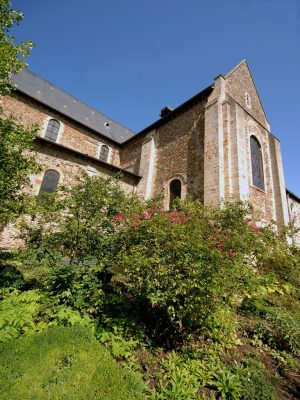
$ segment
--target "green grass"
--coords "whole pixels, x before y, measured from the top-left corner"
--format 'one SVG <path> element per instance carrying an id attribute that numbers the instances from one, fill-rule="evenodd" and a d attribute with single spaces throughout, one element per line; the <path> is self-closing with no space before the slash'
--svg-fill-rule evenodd
<path id="1" fill-rule="evenodd" d="M 0 399 L 11 400 L 75 400 L 79 399 L 86 400 L 92 399 L 97 400 L 133 400 L 144 399 L 143 390 L 144 386 L 140 378 L 117 364 L 105 348 L 98 343 L 90 330 L 78 325 L 71 327 L 52 327 L 41 333 L 23 337 L 0 345 L 0 384 L 1 390 Z"/>

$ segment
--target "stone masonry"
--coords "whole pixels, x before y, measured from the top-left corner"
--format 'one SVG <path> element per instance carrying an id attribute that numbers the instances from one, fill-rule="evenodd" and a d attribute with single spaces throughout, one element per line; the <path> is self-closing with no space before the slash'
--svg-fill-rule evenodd
<path id="1" fill-rule="evenodd" d="M 244 60 L 228 73 L 215 78 L 214 83 L 174 110 L 168 109 L 168 113 L 148 127 L 136 134 L 85 105 L 33 74 L 27 73 L 17 79 L 17 91 L 1 99 L 1 105 L 6 116 L 12 116 L 22 124 L 38 124 L 39 130 L 35 145 L 35 150 L 43 169 L 39 175 L 31 177 L 33 194 L 38 194 L 46 170 L 53 169 L 59 173 L 59 182 L 72 186 L 82 172 L 103 177 L 121 174 L 121 185 L 126 192 L 135 192 L 142 198 L 148 199 L 154 196 L 161 196 L 164 209 L 169 210 L 169 205 L 171 182 L 180 181 L 180 197 L 196 199 L 206 204 L 219 206 L 223 201 L 232 199 L 249 201 L 253 204 L 256 215 L 264 224 L 273 221 L 279 226 L 288 224 L 291 219 L 300 227 L 300 199 L 290 192 L 286 192 L 280 143 L 272 133 L 247 62 Z M 253 184 L 253 164 L 250 141 L 253 136 L 259 142 L 262 163 L 263 187 L 258 187 Z M 58 121 L 60 126 L 58 135 L 55 141 L 50 141 L 44 136 L 50 119 Z M 11 248 L 16 243 L 11 240 L 10 229 L 2 237 L 1 248 Z M 102 144 L 108 147 L 108 155 L 106 161 L 99 158 Z M 293 239 L 296 243 L 300 244 L 299 232 Z"/>

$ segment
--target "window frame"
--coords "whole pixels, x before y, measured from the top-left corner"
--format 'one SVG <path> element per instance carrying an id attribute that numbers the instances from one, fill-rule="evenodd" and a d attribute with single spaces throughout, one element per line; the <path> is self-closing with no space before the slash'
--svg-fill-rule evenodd
<path id="1" fill-rule="evenodd" d="M 97 158 L 101 161 L 103 162 L 110 163 L 111 155 L 111 148 L 105 143 L 99 143 Z M 102 147 L 106 147 L 108 149 L 107 156 L 106 160 L 102 160 L 101 157 L 101 153 Z"/>
<path id="2" fill-rule="evenodd" d="M 48 194 L 52 194 L 56 192 L 59 185 L 61 181 L 61 172 L 54 168 L 49 167 L 51 168 L 46 169 L 43 174 L 40 186 L 39 187 L 38 194 L 37 192 L 38 197 L 42 197 L 45 193 Z M 48 191 L 44 190 L 42 191 L 43 186 L 45 179 L 46 175 L 50 172 L 54 172 L 56 173 L 58 178 L 57 180 L 55 189 L 52 191 Z"/>
<path id="3" fill-rule="evenodd" d="M 41 131 L 40 136 L 49 141 L 53 143 L 60 143 L 64 130 L 64 124 L 60 120 L 55 117 L 51 116 L 47 116 L 44 122 L 43 127 Z M 46 134 L 49 123 L 51 120 L 55 120 L 56 121 L 60 124 L 56 140 L 54 141 L 46 137 Z"/>
<path id="4" fill-rule="evenodd" d="M 249 143 L 250 151 L 251 173 L 251 180 L 252 184 L 255 188 L 264 192 L 266 191 L 265 169 L 264 168 L 264 159 L 263 148 L 260 141 L 257 137 L 256 135 L 252 134 L 250 136 Z M 253 153 L 253 148 L 252 143 L 255 142 L 257 146 L 258 152 L 257 160 L 259 164 L 255 169 Z M 260 179 L 260 180 L 259 184 L 255 184 L 259 182 L 255 182 L 256 178 Z M 254 171 L 259 170 L 258 174 Z"/>

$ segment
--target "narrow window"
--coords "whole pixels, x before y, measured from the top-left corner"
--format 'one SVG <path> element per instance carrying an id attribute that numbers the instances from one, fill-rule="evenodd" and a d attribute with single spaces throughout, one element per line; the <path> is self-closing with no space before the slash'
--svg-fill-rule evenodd
<path id="1" fill-rule="evenodd" d="M 179 198 L 180 200 L 181 196 L 181 182 L 179 179 L 175 179 L 170 182 L 170 186 L 169 188 L 170 194 L 169 209 L 172 209 L 173 205 L 175 199 Z"/>
<path id="2" fill-rule="evenodd" d="M 59 182 L 60 174 L 55 170 L 50 169 L 45 172 L 40 189 L 39 193 L 39 197 L 42 193 L 52 193 L 56 191 Z"/>
<path id="3" fill-rule="evenodd" d="M 45 134 L 45 138 L 51 141 L 56 142 L 57 140 L 60 127 L 60 123 L 58 121 L 54 119 L 50 119 L 48 123 L 47 128 Z"/>
<path id="4" fill-rule="evenodd" d="M 102 161 L 107 162 L 108 160 L 108 156 L 109 150 L 108 146 L 104 145 L 102 145 L 101 148 L 100 153 L 100 157 L 98 158 Z"/>
<path id="5" fill-rule="evenodd" d="M 260 144 L 256 137 L 252 136 L 251 136 L 250 140 L 251 154 L 252 173 L 252 177 L 253 185 L 263 190 L 265 189 L 264 181 L 263 162 L 261 145 Z"/>

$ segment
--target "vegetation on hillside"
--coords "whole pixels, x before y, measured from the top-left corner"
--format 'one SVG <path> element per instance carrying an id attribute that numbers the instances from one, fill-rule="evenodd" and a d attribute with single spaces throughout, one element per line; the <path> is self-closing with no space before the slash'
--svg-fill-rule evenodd
<path id="1" fill-rule="evenodd" d="M 27 215 L 20 225 L 26 246 L 8 258 L 1 275 L 2 297 L 0 309 L 0 340 L 6 343 L 17 341 L 24 336 L 37 337 L 52 326 L 81 326 L 92 331 L 99 344 L 108 348 L 115 360 L 145 381 L 143 396 L 150 399 L 296 399 L 299 392 L 300 314 L 299 288 L 300 250 L 286 241 L 288 231 L 278 233 L 274 226 L 260 226 L 249 204 L 231 202 L 220 208 L 206 207 L 195 201 L 181 201 L 176 203 L 173 212 L 164 212 L 157 201 L 141 202 L 136 197 L 126 195 L 121 191 L 116 180 L 84 177 L 74 189 L 62 188 L 58 193 L 33 199 Z"/>
<path id="2" fill-rule="evenodd" d="M 156 201 L 143 203 L 133 196 L 127 196 L 120 190 L 117 181 L 84 177 L 74 189 L 63 188 L 56 194 L 33 199 L 23 193 L 28 181 L 28 174 L 38 172 L 36 160 L 30 154 L 37 127 L 24 128 L 11 119 L 4 119 L 0 113 L 0 228 L 23 215 L 25 219 L 19 223 L 25 247 L 17 252 L 0 254 L 0 399 L 114 399 L 191 400 L 234 399 L 255 400 L 298 399 L 300 391 L 299 365 L 300 345 L 300 249 L 287 243 L 288 228 L 278 233 L 273 225 L 261 227 L 249 204 L 229 203 L 220 208 L 208 208 L 194 201 L 176 202 L 173 212 L 163 212 Z M 0 0 L 0 96 L 9 93 L 12 87 L 11 76 L 25 66 L 24 59 L 32 47 L 31 41 L 17 45 L 7 31 L 22 19 L 22 14 L 14 10 L 8 0 Z"/>

